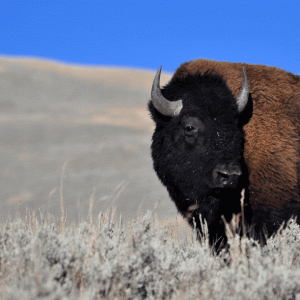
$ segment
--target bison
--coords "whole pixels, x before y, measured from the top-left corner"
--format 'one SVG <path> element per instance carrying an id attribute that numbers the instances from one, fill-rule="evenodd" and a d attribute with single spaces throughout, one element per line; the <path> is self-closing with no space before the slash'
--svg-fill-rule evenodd
<path id="1" fill-rule="evenodd" d="M 207 221 L 210 244 L 218 249 L 226 244 L 225 221 L 230 222 L 232 216 L 241 213 L 241 191 L 245 189 L 245 196 L 243 212 L 248 231 L 253 237 L 264 243 L 268 237 L 278 230 L 281 224 L 293 216 L 298 217 L 300 213 L 299 179 L 300 175 L 300 77 L 275 67 L 237 63 L 220 62 L 201 59 L 182 64 L 176 71 L 168 84 L 162 90 L 159 85 L 161 66 L 155 77 L 148 106 L 152 118 L 156 126 L 153 134 L 151 149 L 154 169 L 181 214 L 188 218 L 190 224 L 196 226 L 201 234 L 201 223 L 199 215 Z"/>

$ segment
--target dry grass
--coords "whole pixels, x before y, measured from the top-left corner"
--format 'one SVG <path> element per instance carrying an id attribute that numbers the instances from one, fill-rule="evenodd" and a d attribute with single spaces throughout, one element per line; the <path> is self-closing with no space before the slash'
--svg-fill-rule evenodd
<path id="1" fill-rule="evenodd" d="M 0 227 L 0 299 L 166 299 L 295 299 L 300 296 L 300 269 L 299 256 L 300 244 L 299 227 L 293 221 L 276 236 L 270 239 L 264 248 L 245 237 L 241 238 L 233 233 L 234 223 L 228 224 L 230 230 L 228 235 L 230 248 L 216 257 L 208 246 L 207 231 L 201 244 L 197 241 L 195 232 L 185 225 L 185 221 L 180 217 L 167 221 L 159 222 L 153 217 L 151 212 L 140 214 L 137 219 L 125 224 L 115 214 L 115 210 L 100 212 L 97 220 L 92 220 L 93 195 L 90 200 L 90 213 L 86 221 L 78 225 L 65 226 L 65 218 L 55 220 L 53 216 L 45 216 L 28 211 L 24 219 L 11 219 Z"/>

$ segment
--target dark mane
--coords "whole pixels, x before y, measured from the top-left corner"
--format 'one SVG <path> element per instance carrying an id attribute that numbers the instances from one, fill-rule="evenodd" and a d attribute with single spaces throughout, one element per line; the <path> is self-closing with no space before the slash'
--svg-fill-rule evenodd
<path id="1" fill-rule="evenodd" d="M 185 109 L 187 110 L 200 109 L 201 111 L 205 111 L 213 118 L 229 115 L 237 115 L 237 107 L 235 98 L 221 75 L 211 73 L 207 71 L 203 73 L 198 72 L 194 74 L 188 74 L 183 77 L 175 77 L 162 89 L 162 93 L 168 100 L 175 101 L 179 99 L 183 99 Z"/>

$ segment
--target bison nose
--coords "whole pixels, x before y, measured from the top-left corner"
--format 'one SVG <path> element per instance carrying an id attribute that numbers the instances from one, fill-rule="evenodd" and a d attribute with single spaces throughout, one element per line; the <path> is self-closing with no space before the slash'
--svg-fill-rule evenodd
<path id="1" fill-rule="evenodd" d="M 213 178 L 215 187 L 221 188 L 225 188 L 229 187 L 231 188 L 235 188 L 237 184 L 239 178 L 242 173 L 240 166 L 231 164 L 229 165 L 219 165 L 214 169 L 213 174 Z"/>

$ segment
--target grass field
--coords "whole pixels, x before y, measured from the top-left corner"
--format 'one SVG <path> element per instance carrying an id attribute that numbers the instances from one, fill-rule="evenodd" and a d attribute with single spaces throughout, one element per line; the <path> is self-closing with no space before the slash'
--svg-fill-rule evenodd
<path id="1" fill-rule="evenodd" d="M 114 216 L 114 211 L 99 214 L 98 220 L 93 220 L 91 214 L 88 221 L 67 227 L 65 217 L 58 221 L 50 216 L 44 216 L 28 211 L 25 219 L 13 218 L 1 226 L 0 235 L 0 299 L 56 299 L 268 299 L 300 299 L 300 242 L 299 227 L 291 220 L 287 227 L 276 236 L 268 240 L 267 246 L 262 248 L 254 242 L 245 238 L 241 240 L 236 236 L 230 234 L 230 250 L 217 256 L 212 253 L 204 236 L 202 244 L 196 240 L 193 231 L 179 218 L 172 222 L 158 222 L 150 211 L 140 216 L 135 220 L 125 224 Z"/>

